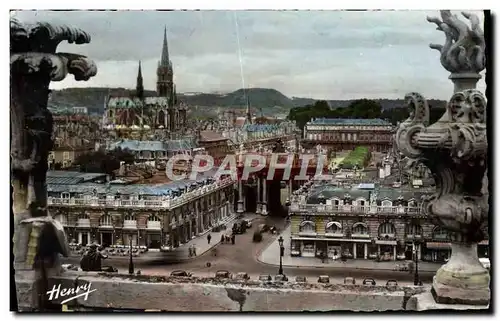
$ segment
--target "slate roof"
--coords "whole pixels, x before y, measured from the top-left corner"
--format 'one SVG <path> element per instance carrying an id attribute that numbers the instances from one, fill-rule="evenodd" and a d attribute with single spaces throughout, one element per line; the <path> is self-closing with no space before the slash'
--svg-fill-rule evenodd
<path id="1" fill-rule="evenodd" d="M 353 200 L 361 197 L 368 200 L 370 197 L 371 193 L 375 193 L 377 201 L 378 200 L 388 199 L 395 202 L 401 195 L 405 201 L 406 200 L 415 199 L 418 203 L 422 196 L 431 194 L 427 191 L 404 188 L 390 188 L 378 186 L 372 191 L 364 189 L 359 189 L 357 186 L 349 189 L 349 188 L 338 187 L 331 185 L 322 186 L 313 186 L 307 200 L 307 204 L 319 204 L 323 200 L 330 199 L 336 197 L 342 200 L 347 193 Z"/>
<path id="2" fill-rule="evenodd" d="M 106 174 L 102 173 L 87 173 L 68 171 L 48 171 L 46 180 L 48 185 L 49 184 L 68 185 L 79 184 L 95 180 L 99 178 L 106 178 Z"/>
<path id="3" fill-rule="evenodd" d="M 168 151 L 189 150 L 196 147 L 193 141 L 188 139 L 178 139 L 180 140 L 156 141 L 150 141 L 128 140 L 122 140 L 114 143 L 110 145 L 109 149 L 111 150 L 119 148 L 124 149 L 128 149 L 131 151 Z"/>
<path id="4" fill-rule="evenodd" d="M 217 132 L 208 130 L 206 131 L 200 131 L 200 141 L 203 142 L 211 142 L 229 140 L 221 134 Z"/>
<path id="5" fill-rule="evenodd" d="M 272 132 L 278 129 L 279 127 L 278 125 L 274 124 L 248 124 L 244 126 L 244 129 L 248 132 Z"/>
<path id="6" fill-rule="evenodd" d="M 330 118 L 317 118 L 307 123 L 313 125 L 354 125 L 377 126 L 392 126 L 391 122 L 381 119 L 352 119 Z"/>
<path id="7" fill-rule="evenodd" d="M 129 185 L 113 184 L 83 183 L 70 184 L 48 183 L 47 191 L 50 193 L 58 193 L 67 192 L 74 193 L 91 194 L 93 193 L 114 195 L 118 194 L 129 195 L 149 195 L 153 196 L 170 195 L 174 192 L 182 189 L 194 184 L 200 184 L 208 180 L 213 178 L 216 170 L 212 170 L 199 174 L 196 180 L 188 180 L 172 181 L 168 183 L 160 184 L 133 184 Z"/>

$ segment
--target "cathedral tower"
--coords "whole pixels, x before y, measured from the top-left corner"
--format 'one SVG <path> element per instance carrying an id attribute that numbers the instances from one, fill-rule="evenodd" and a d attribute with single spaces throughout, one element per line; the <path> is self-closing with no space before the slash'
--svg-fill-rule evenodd
<path id="1" fill-rule="evenodd" d="M 167 37 L 166 26 L 164 32 L 163 46 L 162 48 L 161 59 L 158 65 L 157 70 L 157 92 L 158 96 L 162 97 L 166 97 L 170 99 L 173 92 L 173 70 L 171 62 L 169 58 L 168 44 Z"/>
<path id="2" fill-rule="evenodd" d="M 138 73 L 137 77 L 136 88 L 136 96 L 141 99 L 145 98 L 144 97 L 144 93 L 143 80 L 141 68 L 141 62 L 139 61 Z"/>

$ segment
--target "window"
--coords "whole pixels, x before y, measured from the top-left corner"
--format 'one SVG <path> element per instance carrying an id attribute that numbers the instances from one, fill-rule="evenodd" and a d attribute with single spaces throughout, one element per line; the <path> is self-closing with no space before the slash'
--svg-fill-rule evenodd
<path id="1" fill-rule="evenodd" d="M 392 206 L 392 202 L 388 200 L 385 200 L 381 202 L 382 207 L 390 207 Z"/>
<path id="2" fill-rule="evenodd" d="M 67 192 L 63 192 L 61 195 L 63 199 L 69 199 L 70 198 L 70 194 Z"/>
<path id="3" fill-rule="evenodd" d="M 342 225 L 338 222 L 330 221 L 332 222 L 328 222 L 325 227 L 325 232 L 333 234 L 342 233 Z"/>
<path id="4" fill-rule="evenodd" d="M 314 233 L 316 232 L 315 225 L 312 221 L 303 221 L 300 225 L 300 232 L 310 233 Z"/>
<path id="5" fill-rule="evenodd" d="M 422 228 L 420 225 L 416 224 L 407 224 L 406 227 L 406 234 L 409 235 L 422 235 Z"/>
<path id="6" fill-rule="evenodd" d="M 69 152 L 68 151 L 64 151 L 63 154 L 63 160 L 69 160 L 70 158 Z"/>
<path id="7" fill-rule="evenodd" d="M 366 224 L 361 222 L 358 222 L 354 224 L 352 230 L 352 234 L 368 234 L 368 229 Z"/>
<path id="8" fill-rule="evenodd" d="M 441 227 L 435 227 L 432 234 L 433 238 L 433 239 L 440 240 L 448 240 L 449 238 L 449 232 L 443 228 Z"/>
<path id="9" fill-rule="evenodd" d="M 395 229 L 394 224 L 386 222 L 388 223 L 384 223 L 379 226 L 379 236 L 382 236 L 386 234 L 395 234 Z"/>
<path id="10" fill-rule="evenodd" d="M 110 215 L 102 215 L 99 221 L 99 225 L 102 226 L 113 226 L 112 221 L 112 217 L 111 219 Z"/>

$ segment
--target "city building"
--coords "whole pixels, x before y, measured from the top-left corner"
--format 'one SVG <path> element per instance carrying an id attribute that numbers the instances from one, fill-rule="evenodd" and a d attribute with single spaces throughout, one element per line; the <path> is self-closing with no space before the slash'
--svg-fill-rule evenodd
<path id="1" fill-rule="evenodd" d="M 304 137 L 301 144 L 308 145 L 313 145 L 320 144 L 335 151 L 347 150 L 351 150 L 360 145 L 369 147 L 371 151 L 382 152 L 387 152 L 392 148 L 393 128 L 392 124 L 382 119 L 347 119 L 325 118 L 318 118 L 310 121 L 304 126 Z"/>
<path id="2" fill-rule="evenodd" d="M 331 258 L 338 258 L 343 254 L 350 259 L 411 260 L 415 250 L 420 260 L 443 262 L 449 258 L 451 249 L 449 232 L 435 225 L 420 211 L 424 196 L 432 195 L 433 189 L 388 188 L 369 183 L 348 187 L 339 187 L 332 183 L 310 181 L 293 194 L 289 211 L 291 226 L 291 252 L 292 256 L 311 257 L 321 257 L 325 255 Z M 487 256 L 488 241 L 482 241 L 479 252 Z"/>
<path id="3" fill-rule="evenodd" d="M 229 176 L 216 181 L 213 177 L 213 172 L 200 173 L 196 180 L 186 180 L 157 184 L 110 184 L 106 175 L 98 173 L 85 173 L 62 171 L 49 171 L 47 175 L 48 207 L 49 214 L 62 224 L 70 242 L 85 245 L 96 242 L 105 246 L 116 245 L 128 245 L 131 241 L 133 246 L 146 246 L 150 250 L 171 250 L 210 229 L 231 216 L 231 206 L 234 194 L 234 182 Z"/>
<path id="4" fill-rule="evenodd" d="M 166 161 L 173 156 L 179 154 L 190 155 L 194 155 L 194 150 L 196 149 L 196 145 L 194 141 L 190 139 L 175 139 L 177 140 L 156 141 L 134 140 L 120 140 L 113 142 L 108 145 L 108 150 L 120 149 L 129 151 L 134 154 L 137 162 Z"/>
<path id="5" fill-rule="evenodd" d="M 212 157 L 214 160 L 215 165 L 220 165 L 226 156 L 226 155 L 230 154 L 233 150 L 228 143 L 228 138 L 224 137 L 221 133 L 211 130 L 205 130 L 203 131 L 199 131 L 198 137 L 198 141 L 197 141 L 199 148 L 203 148 L 204 152 Z"/>
<path id="6" fill-rule="evenodd" d="M 70 167 L 79 156 L 94 151 L 100 138 L 100 131 L 99 122 L 97 118 L 85 114 L 68 113 L 64 114 L 57 114 L 53 116 L 53 128 L 54 146 L 48 157 L 49 168 L 63 168 Z"/>
<path id="7" fill-rule="evenodd" d="M 155 96 L 146 96 L 143 85 L 143 80 L 140 61 L 138 70 L 136 90 L 133 95 L 119 96 L 115 96 L 111 95 L 106 98 L 103 120 L 103 128 L 108 131 L 113 133 L 118 137 L 136 137 L 152 131 L 166 131 L 171 137 L 186 130 L 187 118 L 187 110 L 186 105 L 178 101 L 174 82 L 173 81 L 173 67 L 169 55 L 166 27 L 165 29 L 161 57 L 157 69 L 157 87 Z"/>

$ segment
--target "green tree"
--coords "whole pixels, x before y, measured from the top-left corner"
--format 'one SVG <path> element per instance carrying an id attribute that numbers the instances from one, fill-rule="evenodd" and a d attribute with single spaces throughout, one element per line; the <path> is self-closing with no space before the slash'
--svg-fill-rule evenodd
<path id="1" fill-rule="evenodd" d="M 100 150 L 80 155 L 75 161 L 75 165 L 78 165 L 81 172 L 98 172 L 107 174 L 112 175 L 115 170 L 120 168 L 120 163 L 125 162 L 126 164 L 130 164 L 134 163 L 135 156 L 128 150 L 116 149 L 115 150 L 104 152 L 106 151 Z"/>

